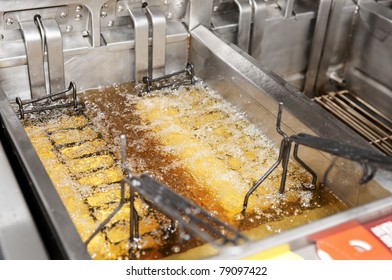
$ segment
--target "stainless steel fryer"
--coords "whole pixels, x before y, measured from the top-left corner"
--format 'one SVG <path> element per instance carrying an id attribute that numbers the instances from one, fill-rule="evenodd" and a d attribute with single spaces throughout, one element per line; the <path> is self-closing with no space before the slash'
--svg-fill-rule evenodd
<path id="1" fill-rule="evenodd" d="M 214 1 L 91 1 L 4 1 L 1 6 L 0 45 L 0 81 L 1 145 L 5 150 L 0 154 L 5 184 L 1 189 L 2 197 L 11 199 L 1 200 L 0 211 L 8 214 L 0 217 L 0 258 L 46 258 L 91 259 L 68 214 L 21 124 L 14 101 L 17 96 L 22 100 L 41 98 L 53 93 L 65 91 L 68 83 L 74 82 L 78 92 L 90 89 L 131 81 L 140 81 L 146 76 L 152 79 L 183 69 L 189 61 L 193 65 L 195 75 L 227 100 L 241 109 L 254 124 L 279 146 L 282 137 L 275 130 L 279 101 L 285 104 L 281 127 L 290 134 L 308 133 L 378 152 L 368 141 L 317 104 L 312 98 L 333 91 L 347 89 L 354 92 L 388 117 L 390 110 L 390 96 L 391 82 L 386 70 L 378 75 L 374 74 L 374 63 L 383 66 L 378 69 L 390 69 L 390 59 L 379 60 L 377 53 L 390 47 L 391 1 L 318 1 Z M 353 222 L 364 223 L 392 212 L 392 172 L 379 169 L 373 179 L 364 185 L 358 184 L 364 172 L 362 166 L 353 161 L 309 148 L 300 149 L 301 158 L 315 171 L 322 182 L 351 209 L 273 236 L 222 249 L 211 258 L 242 258 L 285 243 L 293 250 L 312 248 L 317 234 L 338 230 Z M 376 29 L 366 29 L 373 41 L 364 47 L 363 33 L 353 27 L 376 23 Z M 362 57 L 363 47 L 370 54 L 366 57 Z M 350 43 L 345 39 L 348 32 L 352 35 Z M 286 33 L 295 30 L 291 35 L 289 41 Z M 333 34 L 338 29 L 342 34 Z"/>

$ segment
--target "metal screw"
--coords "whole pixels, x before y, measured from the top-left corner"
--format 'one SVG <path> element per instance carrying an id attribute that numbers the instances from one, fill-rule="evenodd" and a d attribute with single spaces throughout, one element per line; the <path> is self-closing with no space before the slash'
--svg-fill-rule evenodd
<path id="1" fill-rule="evenodd" d="M 216 12 L 219 10 L 219 5 L 218 7 L 217 5 L 213 7 L 213 11 Z"/>
<path id="2" fill-rule="evenodd" d="M 166 6 L 170 5 L 170 1 L 169 0 L 165 0 L 163 4 Z"/>
<path id="3" fill-rule="evenodd" d="M 173 15 L 170 11 L 167 15 L 167 18 L 170 19 L 174 16 Z"/>
<path id="4" fill-rule="evenodd" d="M 7 18 L 6 21 L 7 26 L 8 25 L 12 25 L 14 22 L 13 18 Z"/>
<path id="5" fill-rule="evenodd" d="M 69 25 L 67 26 L 66 27 L 66 32 L 71 32 L 73 29 L 74 28 L 70 25 Z"/>
<path id="6" fill-rule="evenodd" d="M 80 14 L 76 14 L 75 16 L 75 20 L 80 20 L 82 17 L 82 15 Z"/>
<path id="7" fill-rule="evenodd" d="M 64 19 L 65 18 L 67 17 L 67 12 L 63 12 L 60 14 L 60 18 Z"/>
<path id="8" fill-rule="evenodd" d="M 77 11 L 75 12 L 80 12 L 83 8 L 83 6 L 79 5 L 78 5 L 75 10 Z"/>
<path id="9" fill-rule="evenodd" d="M 101 17 L 104 18 L 107 16 L 107 12 L 101 12 Z"/>
<path id="10" fill-rule="evenodd" d="M 108 23 L 108 26 L 111 27 L 114 25 L 114 20 L 110 20 Z"/>
<path id="11" fill-rule="evenodd" d="M 125 8 L 121 5 L 119 5 L 117 9 L 118 12 L 122 12 L 124 9 Z"/>
<path id="12" fill-rule="evenodd" d="M 108 8 L 108 3 L 104 3 L 103 8 Z"/>

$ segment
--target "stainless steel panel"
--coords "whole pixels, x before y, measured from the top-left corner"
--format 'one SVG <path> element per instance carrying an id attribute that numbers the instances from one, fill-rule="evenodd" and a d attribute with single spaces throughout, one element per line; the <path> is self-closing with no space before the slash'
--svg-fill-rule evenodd
<path id="1" fill-rule="evenodd" d="M 392 9 L 388 9 L 383 4 L 370 1 L 361 1 L 353 37 L 353 41 L 350 50 L 350 58 L 347 64 L 347 68 L 345 76 L 348 88 L 350 89 L 372 105 L 377 108 L 390 118 L 392 117 L 392 55 L 391 51 L 392 47 Z M 388 1 L 392 6 L 392 1 Z"/>
<path id="2" fill-rule="evenodd" d="M 130 40 L 122 43 L 117 43 L 103 47 L 91 49 L 87 49 L 81 54 L 69 56 L 65 54 L 65 81 L 75 81 L 78 91 L 83 91 L 87 89 L 107 86 L 134 80 L 134 68 L 129 65 L 134 65 L 134 51 L 131 49 L 134 41 Z M 24 99 L 30 99 L 30 93 L 27 70 L 27 66 L 23 65 L 6 68 L 0 68 L 0 85 L 10 100 L 14 100 L 18 96 Z M 185 34 L 181 35 L 167 36 L 166 64 L 165 69 L 166 73 L 170 73 L 178 70 L 184 68 L 188 60 L 188 50 L 189 40 Z"/>
<path id="3" fill-rule="evenodd" d="M 259 57 L 254 57 L 264 65 L 301 90 L 304 85 L 304 78 L 308 64 L 311 45 L 310 43 L 314 31 L 315 15 L 312 11 L 307 13 L 279 20 L 278 19 L 267 21 L 264 29 L 264 33 L 262 45 L 262 51 Z"/>
<path id="4" fill-rule="evenodd" d="M 267 67 L 281 76 L 299 89 L 303 89 L 306 70 L 308 65 L 311 42 L 314 32 L 318 3 L 314 2 L 294 1 L 290 1 L 281 6 L 273 1 L 269 1 L 264 3 L 259 3 L 253 2 L 254 6 L 253 29 L 251 40 L 251 55 Z M 228 3 L 223 3 L 226 5 L 221 8 L 218 6 L 212 17 L 212 29 L 223 39 L 232 43 L 236 43 L 238 31 L 238 13 L 230 7 L 227 8 Z M 287 18 L 284 14 L 288 11 Z"/>
<path id="5" fill-rule="evenodd" d="M 3 0 L 0 9 L 0 14 L 4 21 L 0 21 L 0 32 L 6 28 L 8 18 L 11 18 L 13 22 L 17 23 L 17 18 L 7 17 L 7 13 L 12 15 L 12 13 L 29 15 L 29 20 L 36 14 L 41 14 L 46 18 L 52 18 L 53 14 L 45 12 L 56 9 L 55 18 L 59 24 L 62 31 L 68 33 L 75 32 L 84 33 L 88 39 L 90 44 L 95 47 L 100 45 L 100 9 L 107 0 L 90 0 L 72 1 L 64 0 L 60 1 L 56 0 L 32 1 L 23 1 Z"/>
<path id="6" fill-rule="evenodd" d="M 213 7 L 213 0 L 191 0 L 193 1 L 188 1 L 187 14 L 186 12 L 185 19 L 189 30 L 195 29 L 194 28 L 201 24 L 202 25 L 210 27 L 211 25 L 211 19 Z"/>
<path id="7" fill-rule="evenodd" d="M 11 260 L 18 259 L 24 260 L 29 259 L 48 259 L 48 256 L 35 224 L 29 210 L 9 162 L 3 146 L 0 142 L 0 170 L 2 170 L 0 189 L 0 259 L 7 259 Z"/>

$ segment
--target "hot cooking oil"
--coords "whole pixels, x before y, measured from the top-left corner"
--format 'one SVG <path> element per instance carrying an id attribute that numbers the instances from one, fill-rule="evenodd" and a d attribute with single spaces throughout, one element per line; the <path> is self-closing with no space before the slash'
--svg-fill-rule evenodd
<path id="1" fill-rule="evenodd" d="M 97 227 L 118 205 L 120 197 L 120 182 L 124 175 L 120 162 L 120 135 L 127 135 L 127 156 L 126 163 L 134 175 L 147 173 L 224 221 L 253 238 L 259 239 L 335 213 L 347 208 L 329 190 L 320 186 L 313 191 L 306 188 L 311 181 L 305 170 L 290 162 L 285 194 L 278 194 L 281 170 L 276 170 L 251 197 L 246 215 L 241 214 L 244 196 L 256 181 L 271 167 L 278 157 L 278 148 L 263 135 L 258 128 L 248 121 L 245 115 L 218 95 L 202 85 L 184 87 L 174 90 L 164 90 L 138 95 L 133 84 L 124 84 L 102 89 L 90 90 L 84 93 L 80 97 L 87 107 L 83 113 L 76 115 L 63 111 L 31 115 L 24 123 L 26 130 L 54 185 L 65 205 L 82 239 L 86 240 Z M 140 230 L 141 238 L 136 248 L 129 245 L 129 204 L 125 204 L 98 235 L 88 245 L 88 250 L 93 259 L 107 259 L 132 258 L 149 259 L 162 258 L 184 252 L 192 248 L 192 255 L 181 255 L 186 258 L 204 257 L 201 240 L 194 238 L 186 242 L 178 238 L 178 232 L 173 231 L 171 221 L 137 196 L 136 209 L 140 217 Z"/>

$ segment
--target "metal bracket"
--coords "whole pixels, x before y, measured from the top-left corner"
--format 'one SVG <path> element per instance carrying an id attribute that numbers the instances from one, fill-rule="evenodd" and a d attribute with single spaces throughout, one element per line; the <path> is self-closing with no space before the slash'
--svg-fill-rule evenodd
<path id="1" fill-rule="evenodd" d="M 319 71 L 320 62 L 322 55 L 323 46 L 325 42 L 326 38 L 325 39 L 328 26 L 329 17 L 331 12 L 332 0 L 321 0 L 318 9 L 316 22 L 315 29 L 311 49 L 308 68 L 306 74 L 305 84 L 304 88 L 304 92 L 307 96 L 312 97 L 316 94 L 315 89 L 317 78 Z"/>
<path id="2" fill-rule="evenodd" d="M 254 57 L 260 57 L 261 53 L 261 49 L 264 32 L 265 21 L 267 17 L 267 3 L 263 0 L 251 0 L 251 2 L 253 10 L 253 26 L 251 35 L 251 39 L 250 54 Z"/>
<path id="3" fill-rule="evenodd" d="M 58 92 L 64 90 L 65 86 L 63 49 L 62 34 L 56 20 L 52 19 L 42 19 L 40 15 L 36 14 L 32 21 L 20 22 L 19 24 L 21 28 L 25 43 L 27 61 L 31 95 L 32 99 L 42 98 L 46 96 L 48 92 Z M 45 77 L 45 67 L 44 65 L 45 51 L 47 56 L 48 66 L 48 78 Z M 48 91 L 46 88 L 46 81 L 47 79 L 50 88 Z"/>
<path id="4" fill-rule="evenodd" d="M 234 1 L 237 5 L 239 9 L 239 20 L 238 24 L 237 41 L 237 45 L 243 50 L 248 53 L 249 52 L 250 44 L 251 32 L 252 16 L 253 12 L 252 7 L 249 1 L 250 0 L 234 0 Z"/>
<path id="5" fill-rule="evenodd" d="M 59 27 L 57 23 L 54 19 L 47 19 L 41 20 L 41 16 L 37 16 L 34 18 L 41 32 L 42 38 L 43 43 L 46 49 L 48 65 L 48 75 L 50 90 L 50 92 L 58 92 L 64 90 L 65 86 L 64 66 L 63 43 L 62 38 L 62 34 Z"/>
<path id="6" fill-rule="evenodd" d="M 160 7 L 158 6 L 146 6 L 146 10 L 152 27 L 152 49 L 150 57 L 150 62 L 151 64 L 149 74 L 154 78 L 160 76 L 165 75 L 166 43 L 166 19 Z"/>
<path id="7" fill-rule="evenodd" d="M 286 0 L 286 4 L 284 16 L 286 18 L 288 18 L 292 16 L 294 11 L 294 1 L 296 0 Z"/>
<path id="8" fill-rule="evenodd" d="M 124 1 L 124 4 L 134 24 L 135 42 L 135 80 L 141 80 L 143 76 L 148 75 L 149 59 L 149 23 L 144 11 L 144 6 L 140 5 L 136 6 L 128 1 Z"/>
<path id="9" fill-rule="evenodd" d="M 126 9 L 130 16 L 134 24 L 135 42 L 135 80 L 140 81 L 143 77 L 148 75 L 153 77 L 160 76 L 165 74 L 166 48 L 166 18 L 159 5 L 150 5 L 146 2 L 133 3 L 129 1 L 119 1 Z M 150 27 L 151 25 L 152 46 L 150 51 L 149 42 Z"/>
<path id="10" fill-rule="evenodd" d="M 25 44 L 29 78 L 30 88 L 31 95 L 32 99 L 43 97 L 46 95 L 45 73 L 44 66 L 44 50 L 43 48 L 41 34 L 36 25 L 32 20 L 27 22 L 19 22 L 21 28 L 24 39 Z"/>

